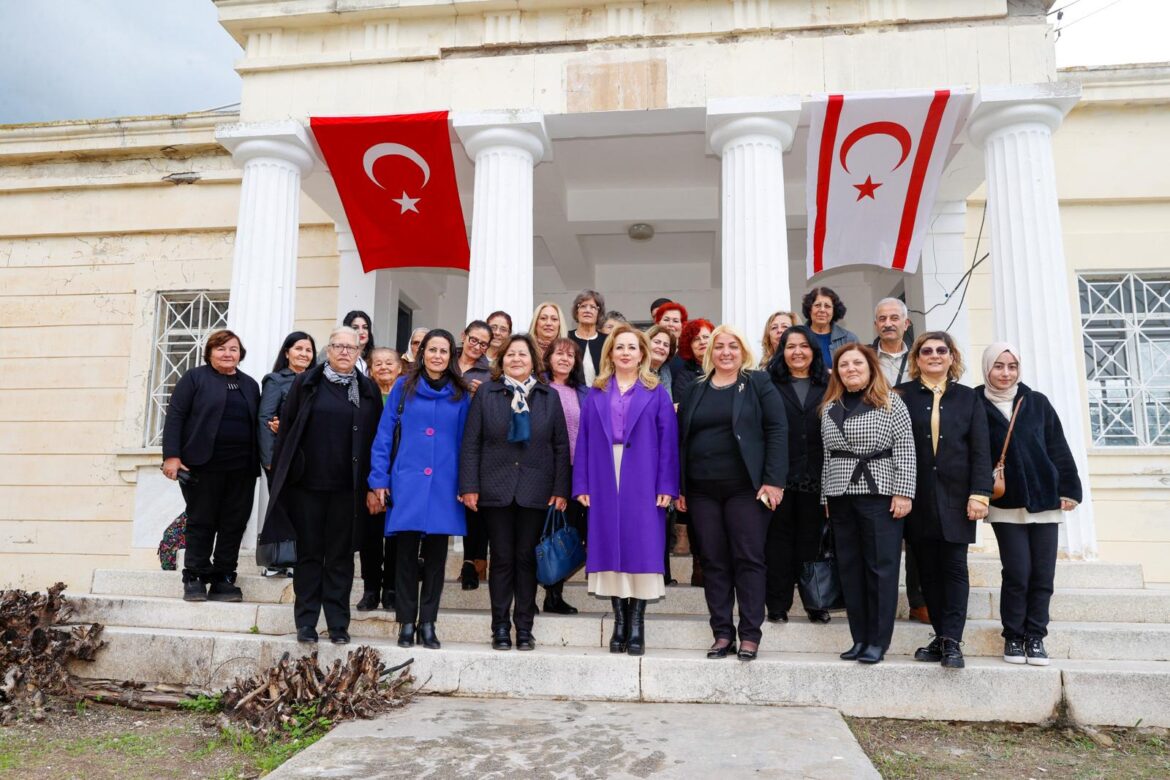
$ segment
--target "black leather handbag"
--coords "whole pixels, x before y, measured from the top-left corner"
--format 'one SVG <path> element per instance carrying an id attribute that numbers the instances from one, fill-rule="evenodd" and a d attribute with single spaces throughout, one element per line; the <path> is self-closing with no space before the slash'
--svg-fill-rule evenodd
<path id="1" fill-rule="evenodd" d="M 291 539 L 258 543 L 256 551 L 256 562 L 258 566 L 275 569 L 294 567 L 297 563 L 296 541 Z"/>
<path id="2" fill-rule="evenodd" d="M 844 597 L 836 561 L 833 552 L 832 535 L 828 522 L 826 522 L 817 559 L 803 563 L 798 581 L 798 589 L 803 606 L 806 610 L 832 611 L 845 609 Z"/>

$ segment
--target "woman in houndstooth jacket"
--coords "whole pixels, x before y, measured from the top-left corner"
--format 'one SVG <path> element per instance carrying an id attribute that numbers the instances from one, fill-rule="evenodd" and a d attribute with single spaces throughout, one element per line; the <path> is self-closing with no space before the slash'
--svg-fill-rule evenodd
<path id="1" fill-rule="evenodd" d="M 890 391 L 873 349 L 852 342 L 837 349 L 830 383 L 822 404 L 822 434 L 824 450 L 821 491 L 830 519 L 853 645 L 840 658 L 871 664 L 881 662 L 890 643 L 897 608 L 899 563 L 903 533 L 902 519 L 909 513 L 916 486 L 916 463 L 912 429 L 908 412 L 901 399 Z"/>

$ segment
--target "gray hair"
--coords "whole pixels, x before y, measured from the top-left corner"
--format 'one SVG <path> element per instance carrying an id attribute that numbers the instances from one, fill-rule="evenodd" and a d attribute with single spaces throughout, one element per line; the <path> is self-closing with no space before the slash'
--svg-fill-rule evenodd
<path id="1" fill-rule="evenodd" d="M 900 299 L 891 297 L 887 297 L 880 300 L 876 305 L 874 311 L 874 316 L 876 320 L 878 310 L 884 305 L 891 304 L 895 304 L 899 306 L 901 310 L 903 318 L 908 318 L 908 308 L 905 303 L 905 302 Z"/>
<path id="2" fill-rule="evenodd" d="M 359 344 L 360 340 L 356 330 L 348 326 L 340 326 L 333 329 L 329 334 L 328 343 L 332 343 L 335 335 L 345 334 L 352 336 L 355 344 Z"/>

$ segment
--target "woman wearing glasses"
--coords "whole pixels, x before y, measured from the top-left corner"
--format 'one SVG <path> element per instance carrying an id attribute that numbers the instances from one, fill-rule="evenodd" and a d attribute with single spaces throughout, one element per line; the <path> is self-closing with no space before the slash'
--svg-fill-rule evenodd
<path id="1" fill-rule="evenodd" d="M 476 320 L 467 325 L 463 333 L 463 345 L 456 362 L 456 369 L 467 384 L 472 397 L 482 383 L 492 381 L 491 366 L 485 354 L 493 339 L 491 327 L 487 322 Z M 478 589 L 480 577 L 486 572 L 488 545 L 488 535 L 478 511 L 466 508 L 467 534 L 464 538 L 464 561 L 461 568 L 460 578 L 462 590 Z"/>
<path id="2" fill-rule="evenodd" d="M 489 362 L 494 362 L 497 358 L 502 347 L 512 333 L 513 325 L 511 316 L 506 312 L 499 310 L 490 314 L 486 320 L 491 332 L 491 341 L 486 353 Z"/>
<path id="3" fill-rule="evenodd" d="M 373 493 L 366 490 L 363 479 L 369 470 L 370 449 L 382 410 L 381 395 L 376 384 L 355 368 L 360 352 L 358 332 L 343 326 L 331 332 L 326 351 L 326 361 L 296 376 L 283 406 L 281 425 L 274 448 L 272 494 L 268 512 L 271 517 L 278 507 L 290 516 L 297 540 L 297 562 L 294 570 L 295 614 L 298 641 L 312 643 L 318 640 L 316 625 L 323 610 L 330 640 L 338 645 L 349 642 L 350 594 L 354 578 L 354 552 L 363 544 L 370 513 L 377 511 Z"/>
<path id="4" fill-rule="evenodd" d="M 573 303 L 572 313 L 577 325 L 575 330 L 569 331 L 568 338 L 572 339 L 581 350 L 585 381 L 588 386 L 595 380 L 600 363 L 601 352 L 606 337 L 598 329 L 605 317 L 605 300 L 601 293 L 594 290 L 585 290 L 577 295 Z"/>
<path id="5" fill-rule="evenodd" d="M 957 382 L 964 372 L 962 357 L 948 332 L 926 332 L 916 339 L 907 358 L 911 380 L 896 387 L 910 414 L 916 454 L 916 496 L 906 520 L 906 536 L 917 560 L 922 589 L 935 634 L 928 646 L 917 649 L 914 658 L 919 661 L 939 663 L 946 668 L 963 668 L 965 664 L 961 648 L 969 599 L 968 545 L 976 541 L 976 521 L 987 517 L 992 481 L 986 413 L 974 390 Z"/>

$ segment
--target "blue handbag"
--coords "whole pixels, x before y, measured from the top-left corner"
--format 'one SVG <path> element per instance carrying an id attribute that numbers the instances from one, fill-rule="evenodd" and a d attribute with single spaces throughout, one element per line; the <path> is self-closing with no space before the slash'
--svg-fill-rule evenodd
<path id="1" fill-rule="evenodd" d="M 585 562 L 585 548 L 577 529 L 568 525 L 564 512 L 550 505 L 541 538 L 535 549 L 537 579 L 540 584 L 548 586 L 562 581 Z"/>

